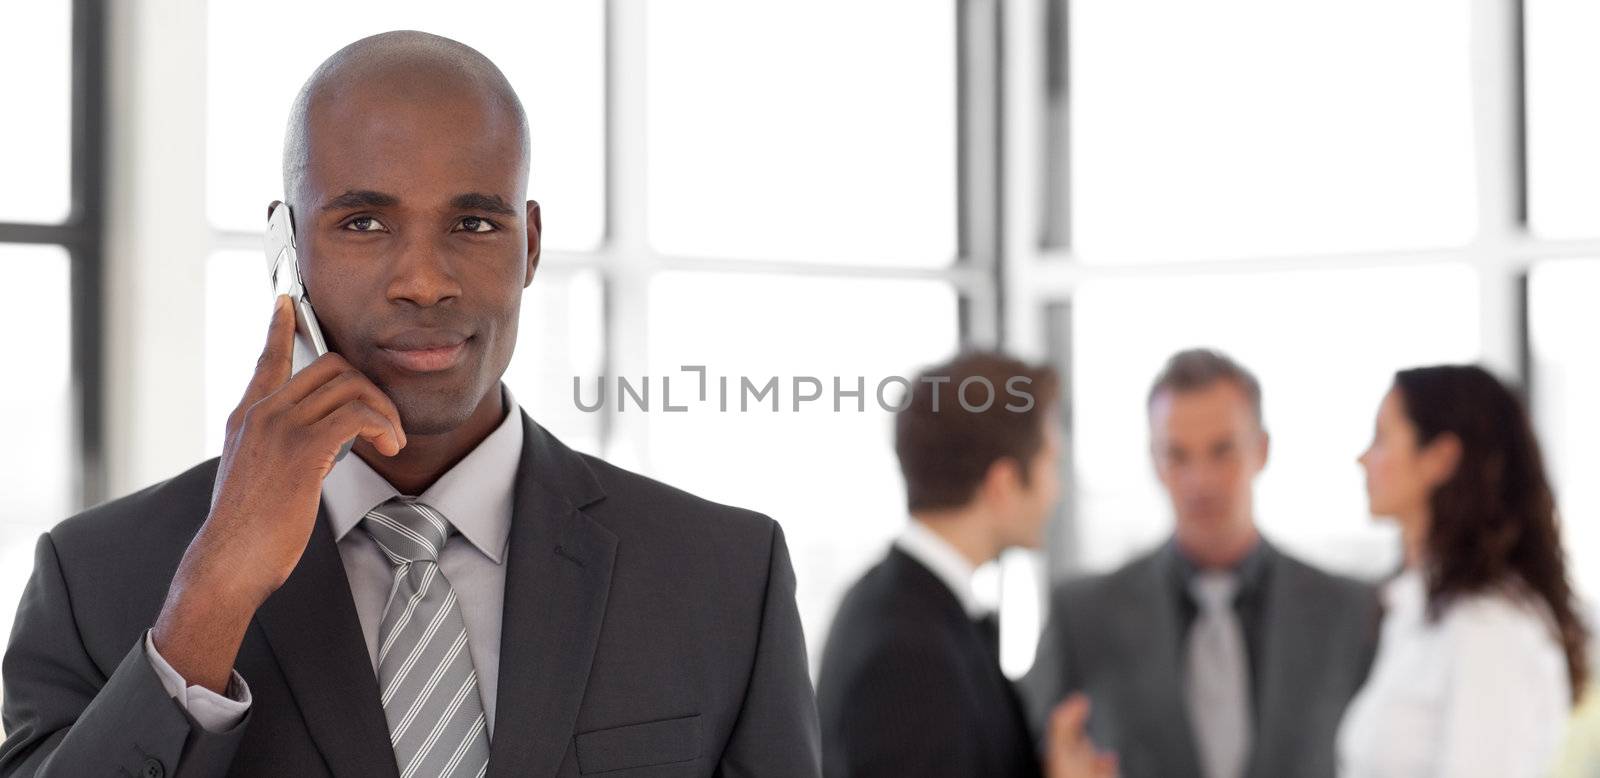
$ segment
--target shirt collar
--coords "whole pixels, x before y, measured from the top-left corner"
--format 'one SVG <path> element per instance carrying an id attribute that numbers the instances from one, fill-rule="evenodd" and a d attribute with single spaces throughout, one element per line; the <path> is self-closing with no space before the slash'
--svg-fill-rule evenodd
<path id="1" fill-rule="evenodd" d="M 1427 596 L 1425 579 L 1421 571 L 1409 565 L 1380 587 L 1380 597 L 1385 607 L 1386 613 L 1404 613 L 1408 615 L 1421 613 L 1426 605 Z"/>
<path id="2" fill-rule="evenodd" d="M 471 451 L 416 498 L 439 511 L 464 538 L 496 564 L 502 561 L 511 526 L 513 489 L 519 467 L 524 433 L 520 410 L 509 388 L 501 384 L 505 415 L 500 424 Z M 323 484 L 323 497 L 336 543 L 360 523 L 368 511 L 400 493 L 358 456 L 347 456 L 335 464 Z"/>
<path id="3" fill-rule="evenodd" d="M 912 519 L 894 543 L 898 548 L 926 567 L 951 590 L 968 615 L 975 618 L 986 612 L 978 602 L 973 591 L 972 580 L 975 568 L 956 548 L 921 521 Z"/>
<path id="4" fill-rule="evenodd" d="M 1237 576 L 1239 596 L 1249 596 L 1259 589 L 1266 574 L 1272 551 L 1265 538 L 1259 538 L 1250 552 L 1230 570 Z M 1187 597 L 1189 582 L 1202 569 L 1186 556 L 1174 538 L 1169 540 L 1166 546 L 1175 583 Z"/>

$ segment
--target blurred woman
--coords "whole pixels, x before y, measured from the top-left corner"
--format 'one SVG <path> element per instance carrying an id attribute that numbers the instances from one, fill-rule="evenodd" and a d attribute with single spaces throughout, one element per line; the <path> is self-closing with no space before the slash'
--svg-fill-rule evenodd
<path id="1" fill-rule="evenodd" d="M 1343 778 L 1513 778 L 1545 775 L 1559 747 L 1576 694 L 1586 683 L 1585 630 L 1576 614 L 1559 537 L 1554 500 L 1528 416 L 1518 399 L 1492 375 L 1477 367 L 1445 366 L 1400 371 L 1380 408 L 1373 443 L 1361 457 L 1372 514 L 1395 519 L 1401 531 L 1405 568 L 1384 588 L 1385 616 L 1378 654 L 1366 684 L 1346 712 L 1337 744 Z"/>

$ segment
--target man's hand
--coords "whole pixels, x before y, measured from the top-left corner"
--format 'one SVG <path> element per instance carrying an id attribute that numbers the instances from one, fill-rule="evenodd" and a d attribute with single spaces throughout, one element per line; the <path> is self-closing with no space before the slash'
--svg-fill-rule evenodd
<path id="1" fill-rule="evenodd" d="M 259 605 L 289 577 L 304 551 L 318 511 L 322 485 L 345 441 L 361 436 L 386 457 L 399 453 L 406 440 L 397 409 L 375 384 L 336 353 L 327 353 L 291 377 L 295 317 L 287 296 L 278 297 L 264 350 L 242 400 L 227 420 L 225 444 L 214 487 L 209 515 L 188 547 L 171 584 L 152 636 L 158 651 L 186 681 L 222 693 L 245 630 Z"/>
<path id="2" fill-rule="evenodd" d="M 1114 778 L 1117 774 L 1117 761 L 1115 755 L 1098 752 L 1085 731 L 1090 706 L 1088 698 L 1081 694 L 1074 694 L 1061 703 L 1052 711 L 1048 725 L 1046 749 L 1046 778 Z"/>

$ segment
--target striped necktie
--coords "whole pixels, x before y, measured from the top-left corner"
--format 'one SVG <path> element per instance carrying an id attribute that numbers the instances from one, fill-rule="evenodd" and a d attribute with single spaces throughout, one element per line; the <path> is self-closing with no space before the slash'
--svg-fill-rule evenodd
<path id="1" fill-rule="evenodd" d="M 363 519 L 362 525 L 394 567 L 395 577 L 379 630 L 378 671 L 381 697 L 401 778 L 485 775 L 490 752 L 486 720 L 457 595 L 440 570 L 437 559 L 453 529 L 440 513 L 423 503 L 398 496 L 374 508 Z"/>

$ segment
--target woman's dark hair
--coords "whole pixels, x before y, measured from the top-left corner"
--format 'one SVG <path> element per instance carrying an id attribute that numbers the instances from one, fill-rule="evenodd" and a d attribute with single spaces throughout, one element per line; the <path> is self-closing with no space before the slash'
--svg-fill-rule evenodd
<path id="1" fill-rule="evenodd" d="M 1544 601 L 1553 615 L 1559 641 L 1565 653 L 1574 702 L 1581 694 L 1588 676 L 1586 651 L 1587 631 L 1577 614 L 1560 539 L 1555 501 L 1529 417 L 1520 399 L 1489 372 L 1474 366 L 1433 366 L 1400 371 L 1394 380 L 1404 409 L 1417 430 L 1419 446 L 1448 433 L 1460 440 L 1460 459 L 1451 477 L 1430 496 L 1431 522 L 1426 541 L 1424 569 L 1430 618 L 1435 618 L 1457 596 L 1485 591 L 1512 579 L 1520 580 Z"/>

